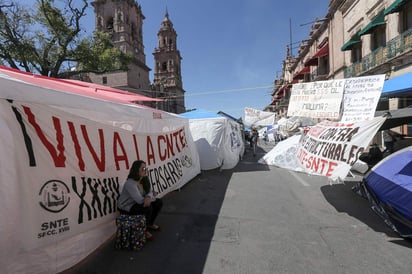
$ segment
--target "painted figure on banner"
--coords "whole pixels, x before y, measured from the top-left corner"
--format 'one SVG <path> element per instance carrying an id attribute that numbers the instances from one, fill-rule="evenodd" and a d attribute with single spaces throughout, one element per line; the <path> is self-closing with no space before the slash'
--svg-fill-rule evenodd
<path id="1" fill-rule="evenodd" d="M 154 222 L 162 208 L 163 204 L 162 200 L 157 197 L 157 193 L 152 191 L 147 173 L 148 170 L 145 162 L 141 160 L 136 160 L 131 166 L 129 174 L 118 199 L 118 209 L 121 214 L 132 215 L 145 215 L 147 227 L 148 230 L 156 231 L 160 230 L 160 227 L 154 223 Z M 153 235 L 147 230 L 146 235 L 148 240 L 153 239 Z"/>

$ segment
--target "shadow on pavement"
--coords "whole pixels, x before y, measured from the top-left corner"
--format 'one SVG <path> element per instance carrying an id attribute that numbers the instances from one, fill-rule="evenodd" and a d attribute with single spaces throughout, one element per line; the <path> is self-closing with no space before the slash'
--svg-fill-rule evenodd
<path id="1" fill-rule="evenodd" d="M 401 237 L 389 227 L 384 222 L 371 208 L 369 201 L 352 191 L 352 188 L 357 182 L 346 182 L 343 184 L 325 185 L 320 189 L 327 201 L 339 212 L 347 213 L 349 215 L 359 220 L 375 231 L 378 232 L 385 233 L 389 237 L 398 239 L 390 241 L 403 246 L 412 248 L 412 241 Z"/>
<path id="2" fill-rule="evenodd" d="M 101 274 L 110 273 L 189 273 L 193 274 L 202 273 L 208 255 L 209 249 L 214 233 L 216 224 L 229 182 L 234 172 L 255 171 L 265 171 L 270 169 L 266 165 L 259 165 L 256 161 L 266 153 L 264 148 L 258 148 L 255 158 L 247 147 L 244 156 L 237 166 L 233 169 L 220 171 L 219 169 L 204 171 L 184 186 L 180 190 L 169 193 L 163 198 L 164 206 L 156 222 L 161 226 L 161 231 L 153 232 L 155 239 L 147 243 L 143 249 L 138 251 L 115 250 L 114 245 L 114 236 L 102 246 L 79 264 L 63 272 L 64 274 L 79 273 L 97 273 Z"/>

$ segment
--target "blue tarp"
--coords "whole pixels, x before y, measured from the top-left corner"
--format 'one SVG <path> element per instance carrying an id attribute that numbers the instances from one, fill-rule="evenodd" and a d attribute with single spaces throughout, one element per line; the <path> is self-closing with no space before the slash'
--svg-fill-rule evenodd
<path id="1" fill-rule="evenodd" d="M 365 178 L 365 182 L 367 187 L 373 194 L 381 208 L 381 212 L 384 212 L 383 216 L 388 216 L 391 221 L 395 226 L 397 231 L 403 236 L 412 236 L 412 145 L 388 156 L 378 163 Z"/>
<path id="2" fill-rule="evenodd" d="M 386 204 L 390 204 L 394 208 L 409 219 L 412 220 L 412 147 L 408 147 L 408 148 L 390 155 L 375 167 L 373 168 L 371 172 L 366 178 L 367 184 L 374 192 L 379 199 Z"/>
<path id="3" fill-rule="evenodd" d="M 198 109 L 196 110 L 187 112 L 179 114 L 179 115 L 188 119 L 196 119 L 213 118 L 220 118 L 224 117 L 220 115 L 216 113 L 215 113 L 200 109 Z"/>
<path id="4" fill-rule="evenodd" d="M 412 95 L 412 72 L 408 73 L 406 73 L 399 76 L 394 77 L 385 81 L 382 90 L 382 96 L 397 96 Z"/>

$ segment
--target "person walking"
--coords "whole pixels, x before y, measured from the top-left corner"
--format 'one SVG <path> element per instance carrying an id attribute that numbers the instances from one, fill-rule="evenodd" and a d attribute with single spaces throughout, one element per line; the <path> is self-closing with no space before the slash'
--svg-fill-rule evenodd
<path id="1" fill-rule="evenodd" d="M 252 131 L 251 142 L 253 154 L 254 158 L 256 155 L 256 151 L 258 139 L 258 133 L 256 129 L 255 129 Z"/>

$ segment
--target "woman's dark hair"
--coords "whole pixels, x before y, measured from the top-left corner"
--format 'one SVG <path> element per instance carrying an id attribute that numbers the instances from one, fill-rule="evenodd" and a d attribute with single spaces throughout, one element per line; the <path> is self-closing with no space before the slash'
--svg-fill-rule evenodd
<path id="1" fill-rule="evenodd" d="M 130 178 L 135 180 L 139 180 L 140 178 L 139 174 L 139 170 L 143 163 L 144 165 L 145 163 L 145 162 L 141 160 L 138 160 L 134 161 L 130 169 L 129 174 L 127 178 Z M 142 180 L 141 182 L 144 190 L 146 193 L 150 192 L 150 182 L 148 177 L 146 175 Z"/>
<path id="2" fill-rule="evenodd" d="M 139 173 L 140 166 L 141 167 L 145 162 L 141 160 L 138 160 L 134 161 L 130 169 L 129 174 L 127 178 L 131 178 L 137 180 L 141 179 L 140 178 Z"/>

